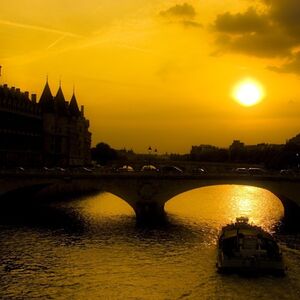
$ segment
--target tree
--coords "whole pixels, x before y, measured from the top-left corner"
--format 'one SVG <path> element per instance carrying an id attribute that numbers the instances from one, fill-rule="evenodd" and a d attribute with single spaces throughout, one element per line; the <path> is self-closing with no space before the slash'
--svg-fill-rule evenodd
<path id="1" fill-rule="evenodd" d="M 109 146 L 109 145 L 103 142 L 99 143 L 98 143 L 94 149 L 93 147 L 91 152 L 92 154 L 92 160 L 93 160 L 102 165 L 106 165 L 109 162 L 117 159 L 118 155 L 117 156 L 117 151 Z"/>

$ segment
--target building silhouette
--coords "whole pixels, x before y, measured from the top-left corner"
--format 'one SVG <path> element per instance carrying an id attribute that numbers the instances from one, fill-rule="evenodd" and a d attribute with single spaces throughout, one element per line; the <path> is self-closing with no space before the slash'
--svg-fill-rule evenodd
<path id="1" fill-rule="evenodd" d="M 300 134 L 297 134 L 296 136 L 288 140 L 287 143 L 297 145 L 295 146 L 300 146 Z"/>
<path id="2" fill-rule="evenodd" d="M 67 167 L 70 166 L 82 166 L 90 163 L 90 156 L 91 134 L 89 131 L 89 121 L 85 118 L 83 105 L 79 111 L 79 109 L 74 91 L 70 102 L 66 101 L 61 86 L 54 97 L 47 81 L 44 88 L 39 103 L 35 94 L 30 97 L 28 92 L 21 92 L 19 88 L 9 87 L 5 84 L 0 86 L 0 167 L 25 166 L 31 167 L 46 166 L 52 167 L 57 166 Z"/>

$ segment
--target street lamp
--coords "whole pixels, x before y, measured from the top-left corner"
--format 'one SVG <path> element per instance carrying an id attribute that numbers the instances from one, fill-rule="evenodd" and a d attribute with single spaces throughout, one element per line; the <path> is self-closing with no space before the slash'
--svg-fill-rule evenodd
<path id="1" fill-rule="evenodd" d="M 148 148 L 148 164 L 150 167 L 150 162 L 152 150 L 152 148 L 150 145 Z"/>

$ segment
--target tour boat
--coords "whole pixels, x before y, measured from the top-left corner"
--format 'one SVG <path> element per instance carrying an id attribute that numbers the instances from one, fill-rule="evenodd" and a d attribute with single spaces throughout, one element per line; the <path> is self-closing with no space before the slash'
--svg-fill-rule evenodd
<path id="1" fill-rule="evenodd" d="M 241 217 L 236 219 L 236 223 L 228 224 L 222 228 L 218 241 L 218 253 L 216 266 L 220 273 L 235 271 L 259 273 L 264 272 L 283 275 L 285 271 L 282 254 L 274 238 L 260 227 L 249 224 L 248 219 L 249 218 Z"/>

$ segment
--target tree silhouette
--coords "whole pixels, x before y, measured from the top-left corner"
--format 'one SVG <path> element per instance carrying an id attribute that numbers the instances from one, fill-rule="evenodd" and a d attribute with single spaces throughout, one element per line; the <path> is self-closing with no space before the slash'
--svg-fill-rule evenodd
<path id="1" fill-rule="evenodd" d="M 116 160 L 118 156 L 116 150 L 112 148 L 107 144 L 103 142 L 98 143 L 94 149 L 93 147 L 91 152 L 92 154 L 92 160 L 93 160 L 102 165 L 106 165 L 107 164 L 111 161 Z"/>

